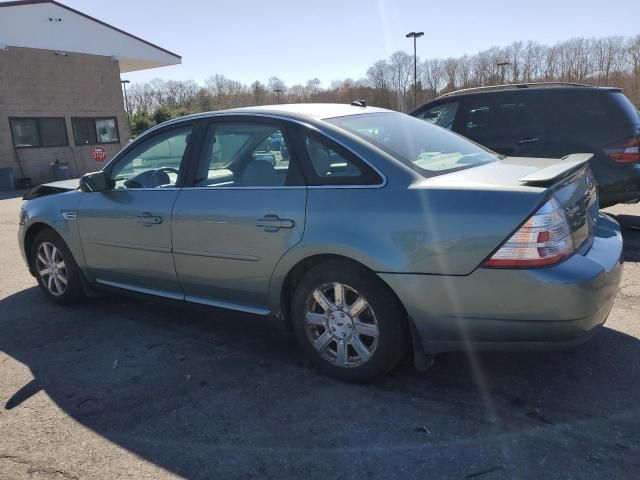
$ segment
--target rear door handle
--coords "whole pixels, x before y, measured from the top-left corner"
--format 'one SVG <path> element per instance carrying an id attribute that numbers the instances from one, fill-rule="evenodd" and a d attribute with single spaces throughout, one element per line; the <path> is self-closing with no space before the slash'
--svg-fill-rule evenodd
<path id="1" fill-rule="evenodd" d="M 541 140 L 538 138 L 527 138 L 519 140 L 517 142 L 518 145 L 533 144 Z"/>
<path id="2" fill-rule="evenodd" d="M 149 227 L 149 226 L 161 224 L 163 220 L 162 217 L 156 216 L 151 215 L 149 212 L 144 212 L 139 216 L 137 218 L 137 222 L 145 226 Z"/>
<path id="3" fill-rule="evenodd" d="M 269 232 L 276 231 L 282 228 L 286 228 L 289 229 L 294 227 L 295 223 L 292 219 L 282 219 L 278 216 L 274 214 L 269 214 L 257 220 L 256 225 L 257 227 L 264 228 L 264 230 Z"/>

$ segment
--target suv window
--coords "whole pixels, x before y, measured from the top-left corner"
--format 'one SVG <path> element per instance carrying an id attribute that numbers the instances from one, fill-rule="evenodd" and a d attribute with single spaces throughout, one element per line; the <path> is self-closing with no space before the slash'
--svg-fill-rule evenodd
<path id="1" fill-rule="evenodd" d="M 575 133 L 591 135 L 603 133 L 604 130 L 608 131 L 617 127 L 625 127 L 633 123 L 633 117 L 628 114 L 628 106 L 626 109 L 621 103 L 630 103 L 620 92 L 605 92 L 587 89 L 583 90 L 556 92 L 550 92 L 551 103 L 553 107 L 553 118 L 555 125 L 565 133 Z"/>
<path id="2" fill-rule="evenodd" d="M 171 187 L 175 186 L 184 156 L 191 137 L 192 127 L 188 126 L 158 134 L 125 154 L 123 158 L 117 162 L 111 170 L 111 179 L 115 181 L 116 188 L 121 189 Z"/>
<path id="3" fill-rule="evenodd" d="M 461 133 L 472 138 L 476 134 L 487 131 L 504 133 L 522 131 L 541 127 L 543 120 L 537 112 L 537 108 L 532 106 L 531 96 L 524 96 L 520 98 L 516 96 L 498 96 L 480 95 L 469 100 L 465 109 L 465 118 Z"/>
<path id="4" fill-rule="evenodd" d="M 210 125 L 206 135 L 196 178 L 195 186 L 204 187 L 244 187 L 267 186 L 284 186 L 288 184 L 290 157 L 284 134 L 278 126 L 267 123 L 230 122 L 228 123 L 215 123 Z"/>
<path id="5" fill-rule="evenodd" d="M 428 122 L 451 130 L 453 126 L 460 102 L 455 102 L 450 102 L 438 105 L 428 109 L 416 115 L 419 118 Z"/>

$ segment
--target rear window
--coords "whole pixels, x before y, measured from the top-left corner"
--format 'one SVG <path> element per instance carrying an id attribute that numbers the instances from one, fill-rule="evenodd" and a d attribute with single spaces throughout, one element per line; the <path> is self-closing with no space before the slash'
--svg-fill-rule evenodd
<path id="1" fill-rule="evenodd" d="M 637 125 L 640 125 L 640 113 L 628 98 L 621 92 L 615 92 L 610 94 L 614 101 L 624 112 L 631 122 Z"/>
<path id="2" fill-rule="evenodd" d="M 498 155 L 456 134 L 405 114 L 394 112 L 382 112 L 378 113 L 362 114 L 325 119 L 328 122 L 352 133 L 383 150 L 410 167 L 427 176 L 459 170 L 499 160 Z"/>

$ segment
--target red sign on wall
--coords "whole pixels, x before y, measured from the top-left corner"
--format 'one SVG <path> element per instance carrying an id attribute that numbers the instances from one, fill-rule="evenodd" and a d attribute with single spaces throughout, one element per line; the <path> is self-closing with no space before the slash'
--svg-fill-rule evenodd
<path id="1" fill-rule="evenodd" d="M 91 156 L 95 162 L 99 163 L 103 163 L 106 161 L 107 157 L 107 153 L 104 147 L 98 146 L 96 146 L 92 148 L 91 152 Z"/>

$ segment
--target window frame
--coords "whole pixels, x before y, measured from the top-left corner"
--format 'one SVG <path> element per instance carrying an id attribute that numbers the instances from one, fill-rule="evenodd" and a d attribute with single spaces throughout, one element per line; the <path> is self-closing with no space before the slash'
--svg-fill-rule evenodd
<path id="1" fill-rule="evenodd" d="M 191 166 L 182 188 L 196 189 L 219 190 L 285 189 L 298 188 L 306 188 L 306 181 L 302 170 L 300 156 L 294 137 L 295 133 L 291 127 L 290 122 L 283 118 L 263 115 L 241 115 L 223 114 L 204 118 L 200 120 L 200 132 L 198 149 L 192 154 Z M 205 159 L 207 144 L 206 140 L 210 128 L 216 125 L 229 123 L 252 124 L 264 124 L 271 125 L 279 129 L 290 155 L 286 184 L 273 186 L 265 185 L 243 186 L 239 185 L 229 186 L 208 186 L 196 185 L 198 171 Z"/>
<path id="2" fill-rule="evenodd" d="M 54 116 L 32 117 L 12 117 L 14 116 L 8 118 L 13 148 L 18 149 L 29 149 L 52 148 L 69 147 L 69 139 L 66 119 L 64 116 L 58 117 Z M 65 143 L 57 145 L 43 145 L 40 120 L 62 120 L 64 127 Z M 16 141 L 12 121 L 35 121 L 39 144 L 37 146 L 31 145 L 16 145 Z"/>
<path id="3" fill-rule="evenodd" d="M 72 129 L 74 144 L 76 146 L 108 145 L 113 144 L 117 144 L 121 143 L 119 127 L 118 120 L 116 116 L 96 116 L 98 117 L 90 116 L 84 117 L 76 116 L 70 117 Z M 74 120 L 90 120 L 93 124 L 94 131 L 96 136 L 96 143 L 78 143 L 76 140 Z M 116 133 L 117 131 L 118 139 L 115 141 L 105 142 L 101 142 L 97 139 L 99 138 L 97 130 L 96 121 L 99 120 L 114 120 Z"/>
<path id="4" fill-rule="evenodd" d="M 156 141 L 158 137 L 163 136 L 172 131 L 177 131 L 186 128 L 191 128 L 191 139 L 185 151 L 180 165 L 178 178 L 174 187 L 154 188 L 116 189 L 114 185 L 109 191 L 117 192 L 146 191 L 150 190 L 155 191 L 168 191 L 183 188 L 190 174 L 193 170 L 192 165 L 194 162 L 194 151 L 199 153 L 202 132 L 201 127 L 196 121 L 182 121 L 170 124 L 157 129 L 149 130 L 128 145 L 121 151 L 109 162 L 104 166 L 102 170 L 109 180 L 115 166 L 128 159 L 130 154 L 136 153 L 141 149 Z"/>

